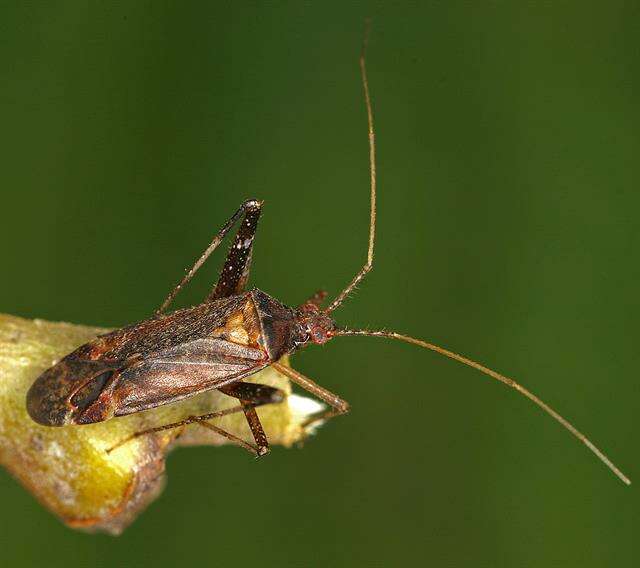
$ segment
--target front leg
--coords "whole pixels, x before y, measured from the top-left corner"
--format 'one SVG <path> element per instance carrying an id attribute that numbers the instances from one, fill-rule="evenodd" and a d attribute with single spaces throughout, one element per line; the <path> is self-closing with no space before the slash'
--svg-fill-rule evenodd
<path id="1" fill-rule="evenodd" d="M 332 407 L 311 417 L 301 425 L 305 428 L 315 423 L 325 421 L 335 416 L 349 412 L 350 406 L 347 402 L 330 391 L 322 387 L 307 377 L 289 367 L 276 363 L 272 363 L 271 366 L 281 373 L 288 377 L 292 381 L 319 398 Z"/>

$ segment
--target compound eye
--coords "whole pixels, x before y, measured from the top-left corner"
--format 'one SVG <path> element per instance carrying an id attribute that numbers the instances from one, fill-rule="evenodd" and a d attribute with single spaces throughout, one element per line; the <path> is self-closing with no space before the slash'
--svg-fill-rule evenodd
<path id="1" fill-rule="evenodd" d="M 107 371 L 96 376 L 89 381 L 76 392 L 71 399 L 71 403 L 79 410 L 84 410 L 90 406 L 99 396 L 108 380 L 113 375 L 113 371 Z"/>
<path id="2" fill-rule="evenodd" d="M 326 331 L 326 330 L 319 328 L 313 330 L 311 335 L 312 337 L 312 341 L 317 344 L 324 344 L 327 340 L 328 342 L 328 337 Z"/>

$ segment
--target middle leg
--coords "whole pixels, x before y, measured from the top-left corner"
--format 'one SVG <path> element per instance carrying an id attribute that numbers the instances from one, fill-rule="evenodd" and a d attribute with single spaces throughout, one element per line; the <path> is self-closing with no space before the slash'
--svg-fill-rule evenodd
<path id="1" fill-rule="evenodd" d="M 217 433 L 258 456 L 265 455 L 269 450 L 268 441 L 254 407 L 267 404 L 282 402 L 284 398 L 284 394 L 281 390 L 264 385 L 239 382 L 217 389 L 226 394 L 240 400 L 240 405 L 219 411 L 197 416 L 193 415 L 182 420 L 135 432 L 108 449 L 108 454 L 132 440 L 145 435 L 186 426 L 192 424 L 198 424 Z M 219 418 L 238 412 L 244 412 L 256 443 L 251 444 L 224 430 L 207 422 L 215 418 Z"/>
<path id="2" fill-rule="evenodd" d="M 266 455 L 269 451 L 269 445 L 268 440 L 256 411 L 256 407 L 268 404 L 280 403 L 284 400 L 284 392 L 279 389 L 265 385 L 245 382 L 238 382 L 219 388 L 220 391 L 229 396 L 239 399 L 243 411 L 256 444 L 256 455 L 261 456 Z"/>

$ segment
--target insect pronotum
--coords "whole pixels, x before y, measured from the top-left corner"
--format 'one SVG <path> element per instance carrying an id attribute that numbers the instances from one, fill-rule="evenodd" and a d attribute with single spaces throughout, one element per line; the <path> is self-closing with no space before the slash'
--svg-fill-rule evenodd
<path id="1" fill-rule="evenodd" d="M 332 315 L 369 272 L 373 264 L 376 222 L 376 151 L 372 107 L 365 61 L 368 32 L 365 36 L 359 60 L 368 125 L 370 177 L 370 226 L 366 261 L 350 282 L 327 307 L 322 307 L 326 292 L 318 292 L 296 309 L 288 307 L 258 289 L 245 290 L 250 270 L 253 241 L 263 204 L 260 200 L 246 200 L 214 237 L 209 245 L 151 318 L 96 338 L 68 355 L 38 377 L 28 392 L 26 401 L 29 414 L 38 423 L 50 426 L 93 423 L 167 404 L 213 389 L 237 399 L 239 404 L 227 410 L 196 416 L 135 433 L 108 452 L 137 436 L 196 423 L 210 429 L 257 455 L 269 452 L 269 445 L 255 407 L 281 401 L 284 395 L 280 390 L 243 380 L 268 366 L 272 366 L 291 380 L 325 402 L 329 408 L 310 418 L 306 425 L 348 412 L 348 403 L 295 370 L 278 363 L 281 358 L 309 344 L 321 345 L 336 337 L 360 335 L 398 340 L 431 350 L 471 367 L 518 391 L 556 420 L 584 444 L 616 475 L 627 485 L 631 482 L 590 440 L 547 404 L 515 381 L 468 358 L 428 342 L 395 332 L 344 328 L 335 324 Z M 188 283 L 238 221 L 241 221 L 216 285 L 201 304 L 166 314 L 167 310 L 180 290 Z M 212 419 L 234 412 L 244 412 L 254 441 L 248 442 L 210 423 Z"/>

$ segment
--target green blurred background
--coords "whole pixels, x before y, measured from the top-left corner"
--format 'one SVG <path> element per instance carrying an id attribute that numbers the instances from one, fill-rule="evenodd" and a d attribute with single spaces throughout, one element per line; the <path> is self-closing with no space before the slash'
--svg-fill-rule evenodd
<path id="1" fill-rule="evenodd" d="M 5 2 L 0 9 L 2 203 L 0 312 L 114 327 L 149 316 L 229 214 L 248 196 L 267 200 L 254 257 L 253 284 L 294 306 L 320 286 L 334 294 L 348 281 L 365 257 L 368 183 L 366 129 L 357 60 L 365 15 L 374 17 L 369 63 L 379 146 L 379 242 L 374 273 L 337 315 L 340 323 L 396 329 L 438 342 L 518 378 L 590 434 L 634 480 L 640 482 L 635 413 L 638 408 L 638 223 L 640 164 L 640 60 L 638 3 L 601 2 L 101 2 Z M 519 395 L 460 365 L 410 346 L 375 339 L 345 338 L 294 357 L 296 367 L 352 402 L 353 413 L 330 423 L 302 450 L 278 448 L 258 463 L 234 448 L 181 450 L 170 456 L 166 492 L 120 538 L 80 534 L 64 527 L 3 471 L 0 475 L 2 564 L 13 567 L 95 565 L 180 566 L 638 566 L 638 488 L 626 488 L 564 430 Z M 179 299 L 182 304 L 199 302 L 216 277 L 220 255 Z"/>

